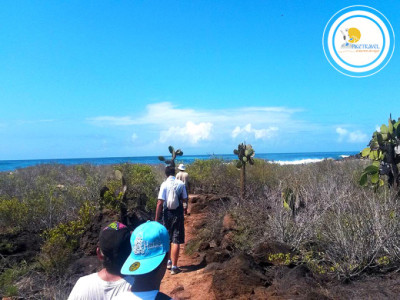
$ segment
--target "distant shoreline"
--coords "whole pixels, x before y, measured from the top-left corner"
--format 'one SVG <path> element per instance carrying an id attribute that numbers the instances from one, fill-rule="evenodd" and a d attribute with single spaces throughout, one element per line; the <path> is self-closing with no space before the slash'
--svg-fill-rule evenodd
<path id="1" fill-rule="evenodd" d="M 0 160 L 0 172 L 9 171 L 14 171 L 17 169 L 29 167 L 44 164 L 49 164 L 78 165 L 82 164 L 107 165 L 125 163 L 133 163 L 150 164 L 152 165 L 159 164 L 158 156 L 143 156 L 139 157 L 115 157 L 93 158 L 79 158 L 57 159 L 39 159 L 17 160 Z M 338 160 L 353 156 L 360 152 L 356 151 L 341 151 L 339 152 L 315 152 L 293 153 L 256 153 L 256 158 L 262 159 L 283 165 L 294 164 L 314 163 L 326 159 L 333 159 Z M 177 161 L 184 163 L 191 163 L 197 159 L 209 159 L 216 158 L 223 159 L 228 161 L 236 159 L 236 156 L 232 154 L 213 154 L 211 155 L 184 155 Z"/>

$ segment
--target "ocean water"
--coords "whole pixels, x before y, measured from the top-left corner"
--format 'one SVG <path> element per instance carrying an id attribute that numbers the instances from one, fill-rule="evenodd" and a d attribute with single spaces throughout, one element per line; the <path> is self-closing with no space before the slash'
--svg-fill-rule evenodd
<path id="1" fill-rule="evenodd" d="M 116 164 L 130 162 L 128 163 L 159 164 L 160 162 L 157 156 L 146 156 L 142 157 L 117 157 L 95 158 L 58 159 L 21 160 L 0 160 L 0 171 L 13 171 L 19 168 L 23 168 L 33 166 L 40 164 L 52 164 L 54 163 L 68 165 L 86 164 L 87 163 L 97 165 Z M 345 152 L 321 152 L 299 153 L 256 153 L 256 158 L 263 159 L 284 165 L 289 164 L 297 164 L 312 163 L 331 158 L 332 159 L 338 159 L 359 153 L 357 152 Z M 214 154 L 212 155 L 185 155 L 176 159 L 180 163 L 191 163 L 197 159 L 201 159 L 220 158 L 229 161 L 238 158 L 232 154 Z"/>

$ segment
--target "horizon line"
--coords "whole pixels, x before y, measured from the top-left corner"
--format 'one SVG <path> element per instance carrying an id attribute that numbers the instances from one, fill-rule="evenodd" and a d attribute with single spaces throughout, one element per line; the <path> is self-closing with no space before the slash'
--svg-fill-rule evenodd
<path id="1" fill-rule="evenodd" d="M 105 159 L 109 158 L 113 159 L 120 158 L 136 158 L 157 157 L 161 155 L 144 155 L 146 156 L 114 156 L 92 157 L 82 157 L 60 158 L 36 158 L 22 159 L 0 159 L 0 162 L 11 161 L 23 161 L 44 160 L 73 160 L 96 159 Z M 302 152 L 262 152 L 258 153 L 259 154 L 301 154 L 308 153 L 306 154 L 319 153 L 330 153 L 353 152 L 358 153 L 361 151 L 357 151 L 351 150 L 347 151 L 343 150 L 344 151 L 324 151 Z M 224 154 L 220 153 L 218 154 L 212 153 L 214 154 L 189 154 L 185 156 L 218 156 L 235 155 L 234 153 L 230 154 L 226 153 Z M 256 151 L 256 156 L 257 156 L 257 152 Z"/>

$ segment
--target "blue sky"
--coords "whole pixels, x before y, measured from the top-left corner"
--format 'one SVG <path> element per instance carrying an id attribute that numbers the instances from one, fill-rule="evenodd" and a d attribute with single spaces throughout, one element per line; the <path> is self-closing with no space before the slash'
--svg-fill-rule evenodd
<path id="1" fill-rule="evenodd" d="M 0 149 L 0 159 L 61 158 L 153 155 L 166 154 L 169 143 L 189 154 L 229 153 L 243 140 L 252 143 L 257 152 L 357 151 L 364 148 L 376 126 L 387 121 L 389 113 L 399 118 L 400 64 L 397 48 L 388 65 L 378 74 L 365 78 L 346 77 L 333 69 L 324 56 L 321 39 L 325 25 L 334 13 L 345 7 L 357 4 L 371 6 L 383 13 L 390 21 L 396 34 L 400 24 L 400 1 L 163 1 L 0 1 L 0 8 L 0 137 L 3 145 Z"/>

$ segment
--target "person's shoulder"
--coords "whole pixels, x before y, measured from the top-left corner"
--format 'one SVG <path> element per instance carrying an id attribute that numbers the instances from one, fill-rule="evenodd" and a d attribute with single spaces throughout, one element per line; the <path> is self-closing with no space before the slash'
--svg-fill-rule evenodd
<path id="1" fill-rule="evenodd" d="M 98 286 L 99 278 L 96 272 L 88 275 L 79 278 L 70 294 L 68 298 L 68 300 L 81 299 L 90 299 L 90 297 L 94 289 L 95 289 L 95 291 Z"/>
<path id="2" fill-rule="evenodd" d="M 167 184 L 167 180 L 166 180 L 162 182 L 160 186 L 160 189 L 162 189 L 166 188 Z"/>
<path id="3" fill-rule="evenodd" d="M 175 180 L 177 185 L 184 185 L 184 182 L 182 180 L 178 179 Z"/>
<path id="4" fill-rule="evenodd" d="M 132 292 L 128 291 L 120 293 L 114 297 L 112 298 L 115 300 L 128 300 L 132 299 L 133 300 L 138 299 Z"/>
<path id="5" fill-rule="evenodd" d="M 80 284 L 86 284 L 88 282 L 99 281 L 100 279 L 97 273 L 93 273 L 88 275 L 83 276 L 78 279 L 77 284 L 79 283 Z"/>

